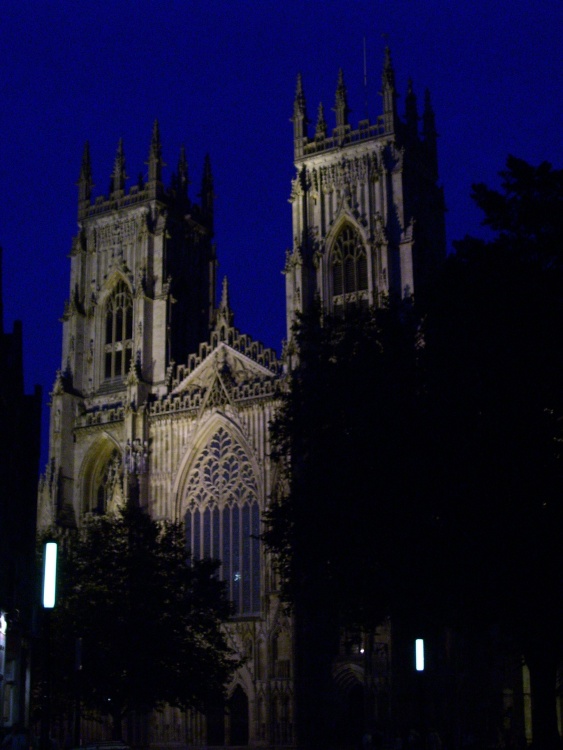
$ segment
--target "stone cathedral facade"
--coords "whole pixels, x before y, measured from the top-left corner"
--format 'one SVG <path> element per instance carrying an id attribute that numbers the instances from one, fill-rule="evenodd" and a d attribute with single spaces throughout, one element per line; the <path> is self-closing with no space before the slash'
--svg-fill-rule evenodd
<path id="1" fill-rule="evenodd" d="M 293 114 L 295 175 L 291 192 L 293 236 L 293 247 L 286 260 L 286 299 L 288 339 L 296 312 L 307 310 L 317 297 L 326 311 L 337 313 L 350 303 L 362 306 L 377 305 L 388 294 L 406 296 L 418 293 L 445 253 L 444 198 L 438 180 L 436 132 L 430 96 L 426 91 L 423 115 L 419 115 L 411 80 L 405 100 L 406 110 L 404 121 L 398 117 L 395 78 L 389 50 L 386 50 L 382 79 L 383 113 L 372 123 L 367 119 L 360 121 L 356 130 L 352 129 L 343 74 L 339 72 L 334 107 L 336 127 L 329 132 L 322 102 L 319 106 L 314 132 L 309 132 L 306 102 L 302 79 L 298 78 Z"/>
<path id="2" fill-rule="evenodd" d="M 321 105 L 314 133 L 309 133 L 303 83 L 299 77 L 293 111 L 295 175 L 290 191 L 293 208 L 293 245 L 285 264 L 288 334 L 283 363 L 275 353 L 236 328 L 225 279 L 216 304 L 216 255 L 213 240 L 214 187 L 209 160 L 205 159 L 199 204 L 188 195 L 188 164 L 183 149 L 169 185 L 163 184 L 160 134 L 155 122 L 150 145 L 147 179 L 126 189 L 125 159 L 121 141 L 115 158 L 109 195 L 94 198 L 89 150 L 85 147 L 79 181 L 78 232 L 72 241 L 69 298 L 64 309 L 62 362 L 52 391 L 49 462 L 39 492 L 39 524 L 76 526 L 87 513 L 104 513 L 132 499 L 156 518 L 184 519 L 193 554 L 217 557 L 237 612 L 229 626 L 231 643 L 246 660 L 229 687 L 226 716 L 201 717 L 170 710 L 152 718 L 145 741 L 156 744 L 280 746 L 295 744 L 292 626 L 277 596 L 275 576 L 259 540 L 262 514 L 277 486 L 276 469 L 270 459 L 268 430 L 292 355 L 291 323 L 318 297 L 327 310 L 338 311 L 350 304 L 376 304 L 387 293 L 412 294 L 444 250 L 443 199 L 437 183 L 436 140 L 432 110 L 427 97 L 421 134 L 415 96 L 408 88 L 406 122 L 398 118 L 393 70 L 387 53 L 383 74 L 383 113 L 373 124 L 364 119 L 355 130 L 349 125 L 346 89 L 340 73 L 336 93 L 336 127 L 329 132 Z M 342 658 L 336 668 L 345 691 L 363 683 L 363 668 L 359 651 Z M 380 659 L 378 690 L 385 691 L 388 659 Z"/>

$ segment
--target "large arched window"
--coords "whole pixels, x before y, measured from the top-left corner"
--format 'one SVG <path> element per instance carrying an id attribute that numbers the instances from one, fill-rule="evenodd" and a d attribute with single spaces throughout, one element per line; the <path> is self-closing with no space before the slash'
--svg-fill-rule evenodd
<path id="1" fill-rule="evenodd" d="M 132 296 L 125 283 L 120 281 L 107 301 L 105 309 L 105 341 L 104 352 L 105 360 L 104 371 L 105 379 L 123 379 L 128 373 L 131 363 L 133 348 L 133 303 Z"/>
<path id="2" fill-rule="evenodd" d="M 227 582 L 229 594 L 237 614 L 260 614 L 260 517 L 257 481 L 246 451 L 222 426 L 214 435 L 199 456 L 189 475 L 186 488 L 187 511 L 185 516 L 187 541 L 194 558 L 211 557 L 222 560 L 221 577 Z"/>
<path id="3" fill-rule="evenodd" d="M 345 303 L 350 302 L 367 306 L 368 277 L 367 262 L 367 254 L 358 232 L 351 225 L 345 225 L 336 238 L 332 252 L 332 282 L 333 304 L 335 310 L 341 308 Z"/>

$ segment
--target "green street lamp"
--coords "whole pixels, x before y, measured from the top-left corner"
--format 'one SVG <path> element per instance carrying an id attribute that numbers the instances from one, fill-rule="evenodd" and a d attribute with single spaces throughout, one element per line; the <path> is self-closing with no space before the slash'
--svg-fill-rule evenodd
<path id="1" fill-rule="evenodd" d="M 57 567 L 58 547 L 57 542 L 51 541 L 47 541 L 44 546 L 43 567 L 43 577 L 42 600 L 44 609 L 50 609 L 54 608 L 56 601 L 56 589 Z"/>
<path id="2" fill-rule="evenodd" d="M 419 638 L 415 640 L 415 668 L 417 672 L 423 672 L 425 668 L 424 640 Z"/>
<path id="3" fill-rule="evenodd" d="M 51 613 L 55 606 L 56 600 L 56 589 L 58 546 L 54 540 L 45 541 L 43 553 L 43 570 L 42 603 L 44 611 L 44 641 L 45 651 L 44 655 L 45 677 L 43 684 L 41 723 L 40 750 L 50 750 L 51 676 Z"/>

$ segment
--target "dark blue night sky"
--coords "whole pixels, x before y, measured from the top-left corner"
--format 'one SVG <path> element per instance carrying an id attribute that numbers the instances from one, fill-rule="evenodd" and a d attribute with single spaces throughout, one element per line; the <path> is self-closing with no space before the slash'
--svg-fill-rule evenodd
<path id="1" fill-rule="evenodd" d="M 431 90 L 438 131 L 440 172 L 446 195 L 448 243 L 468 233 L 479 233 L 480 216 L 469 200 L 471 182 L 483 181 L 495 186 L 508 152 L 534 163 L 546 160 L 563 167 L 563 44 L 563 3 L 559 0 L 324 0 L 216 0 L 83 2 L 4 0 L 0 14 L 0 98 L 0 244 L 3 248 L 4 327 L 10 331 L 16 318 L 24 322 L 26 390 L 40 382 L 47 400 L 61 358 L 61 316 L 68 293 L 70 239 L 76 232 L 77 182 L 84 141 L 90 141 L 96 195 L 106 193 L 119 137 L 123 139 L 130 184 L 145 172 L 153 120 L 158 118 L 168 176 L 176 166 L 180 147 L 185 144 L 190 167 L 192 199 L 198 194 L 205 154 L 210 153 L 215 181 L 218 278 L 228 274 L 237 327 L 278 350 L 285 334 L 283 269 L 285 250 L 291 245 L 290 182 L 293 175 L 291 114 L 297 73 L 302 73 L 310 120 L 315 121 L 318 103 L 322 100 L 330 129 L 339 66 L 343 68 L 353 126 L 365 116 L 363 37 L 367 50 L 367 110 L 372 120 L 381 112 L 379 92 L 385 45 L 391 47 L 402 111 L 409 76 L 422 106 L 425 87 Z"/>

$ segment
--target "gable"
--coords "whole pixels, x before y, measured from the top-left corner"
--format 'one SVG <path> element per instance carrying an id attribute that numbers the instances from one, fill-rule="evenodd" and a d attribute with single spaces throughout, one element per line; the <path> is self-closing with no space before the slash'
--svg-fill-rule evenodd
<path id="1" fill-rule="evenodd" d="M 171 395 L 177 395 L 187 391 L 203 390 L 207 391 L 220 389 L 227 395 L 233 388 L 249 383 L 266 380 L 275 380 L 276 376 L 272 371 L 222 341 L 218 346 L 205 357 L 202 362 L 176 385 L 171 392 Z"/>

